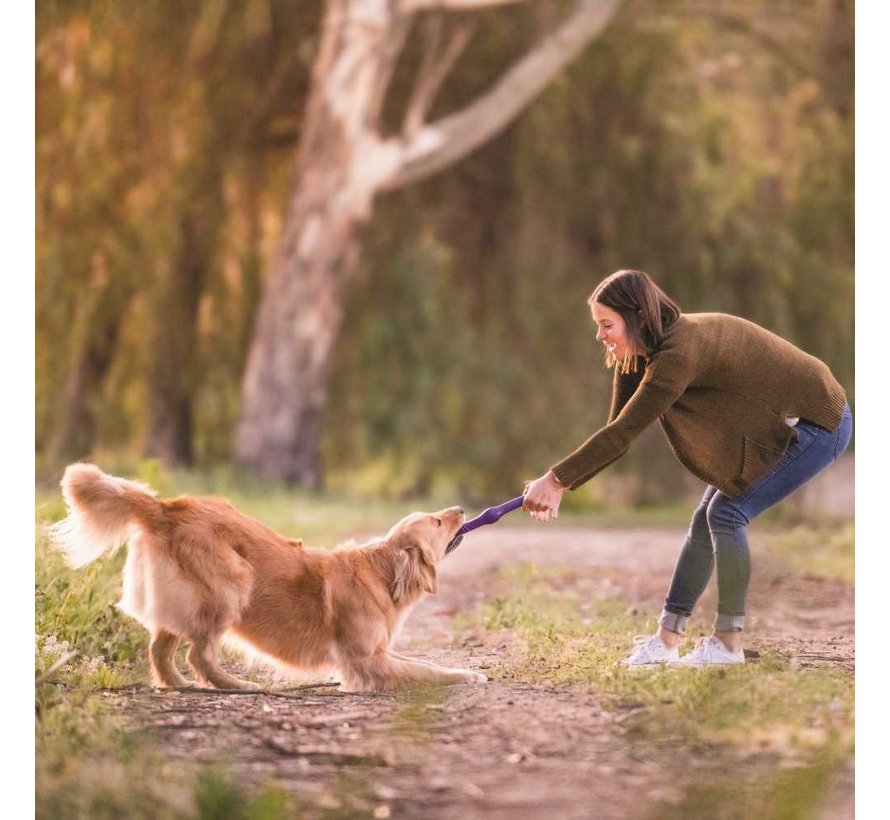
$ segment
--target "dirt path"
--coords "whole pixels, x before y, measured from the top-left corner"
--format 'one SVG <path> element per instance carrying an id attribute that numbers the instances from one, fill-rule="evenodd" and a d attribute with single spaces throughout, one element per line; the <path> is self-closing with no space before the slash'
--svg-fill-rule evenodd
<path id="1" fill-rule="evenodd" d="M 109 695 L 133 720 L 133 725 L 156 735 L 165 754 L 182 761 L 224 759 L 247 784 L 274 781 L 301 797 L 313 817 L 334 809 L 374 817 L 446 818 L 634 818 L 651 816 L 658 804 L 679 800 L 687 783 L 708 778 L 724 763 L 705 749 L 678 754 L 669 737 L 660 746 L 633 736 L 636 704 L 607 708 L 596 694 L 491 681 L 486 685 L 452 687 L 433 697 L 343 695 L 328 687 L 291 693 L 291 697 L 209 695 L 143 692 L 131 696 Z M 570 568 L 580 590 L 617 597 L 657 615 L 682 534 L 676 530 L 599 530 L 546 526 L 509 527 L 502 525 L 475 533 L 441 567 L 438 596 L 427 598 L 413 611 L 399 642 L 408 652 L 445 663 L 485 670 L 496 668 L 506 646 L 494 640 L 470 641 L 455 649 L 452 624 L 454 613 L 474 607 L 486 597 L 497 569 L 522 561 Z M 781 568 L 755 555 L 748 648 L 777 648 L 803 666 L 827 664 L 853 669 L 853 589 L 845 584 L 790 576 Z M 853 817 L 852 775 L 848 772 L 825 817 Z M 733 763 L 741 771 L 778 763 L 754 754 Z M 714 612 L 713 592 L 700 603 L 705 612 Z"/>

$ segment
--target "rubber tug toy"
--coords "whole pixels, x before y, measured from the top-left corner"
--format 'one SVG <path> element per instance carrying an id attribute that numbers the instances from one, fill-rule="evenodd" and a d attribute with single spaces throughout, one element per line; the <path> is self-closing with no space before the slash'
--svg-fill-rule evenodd
<path id="1" fill-rule="evenodd" d="M 446 548 L 446 555 L 455 549 L 462 541 L 466 534 L 482 526 L 496 523 L 506 514 L 522 506 L 524 496 L 520 495 L 497 506 L 487 508 L 480 514 L 462 525 Z"/>

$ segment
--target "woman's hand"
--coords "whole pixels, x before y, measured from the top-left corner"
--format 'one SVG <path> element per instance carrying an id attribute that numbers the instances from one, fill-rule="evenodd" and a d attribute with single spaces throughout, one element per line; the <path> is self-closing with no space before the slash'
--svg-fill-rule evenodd
<path id="1" fill-rule="evenodd" d="M 526 482 L 522 509 L 530 513 L 534 519 L 547 522 L 551 518 L 557 518 L 562 495 L 565 489 L 556 479 L 552 472 L 548 472 L 533 481 Z"/>

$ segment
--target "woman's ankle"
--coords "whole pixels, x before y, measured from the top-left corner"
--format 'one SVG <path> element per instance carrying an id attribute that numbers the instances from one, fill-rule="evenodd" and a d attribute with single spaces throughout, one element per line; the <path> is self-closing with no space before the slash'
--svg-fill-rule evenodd
<path id="1" fill-rule="evenodd" d="M 727 632 L 715 630 L 713 634 L 717 638 L 722 642 L 728 651 L 733 652 L 737 652 L 742 650 L 742 631 Z"/>
<path id="2" fill-rule="evenodd" d="M 658 635 L 662 642 L 667 648 L 672 649 L 679 645 L 684 636 L 682 634 L 669 630 L 662 626 L 659 626 Z"/>

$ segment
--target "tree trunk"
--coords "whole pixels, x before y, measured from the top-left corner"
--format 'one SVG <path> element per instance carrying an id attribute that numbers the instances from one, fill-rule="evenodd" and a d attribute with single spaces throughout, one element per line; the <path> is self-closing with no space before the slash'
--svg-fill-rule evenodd
<path id="1" fill-rule="evenodd" d="M 161 284 L 157 299 L 148 377 L 148 428 L 143 455 L 160 459 L 169 466 L 190 466 L 195 462 L 192 442 L 193 402 L 198 374 L 198 309 L 212 259 L 213 249 L 219 217 L 217 191 L 195 194 L 193 202 L 182 216 L 179 231 L 180 235 L 177 253 Z"/>
<path id="2" fill-rule="evenodd" d="M 355 268 L 359 250 L 359 230 L 364 221 L 354 209 L 344 209 L 336 219 L 331 215 L 323 222 L 319 219 L 314 237 L 319 246 L 307 258 L 301 257 L 297 241 L 286 242 L 279 254 L 277 269 L 266 288 L 247 368 L 243 394 L 244 405 L 238 430 L 237 449 L 239 463 L 253 469 L 258 475 L 319 487 L 322 479 L 318 446 L 321 418 L 326 401 L 331 351 L 340 326 L 343 289 Z M 318 202 L 295 202 L 296 211 L 312 211 Z M 305 198 L 315 200 L 314 193 Z"/>
<path id="3" fill-rule="evenodd" d="M 350 16 L 348 0 L 333 0 L 328 6 L 298 153 L 296 189 L 289 205 L 272 272 L 264 288 L 256 330 L 246 368 L 236 446 L 236 461 L 262 476 L 320 487 L 319 440 L 320 420 L 326 400 L 331 351 L 341 322 L 343 292 L 359 258 L 361 229 L 369 219 L 373 195 L 396 162 L 395 151 L 368 133 L 367 122 L 375 116 L 383 76 L 390 68 L 385 57 L 393 48 L 388 42 L 399 23 L 391 9 L 383 8 L 369 17 Z"/>
<path id="4" fill-rule="evenodd" d="M 386 139 L 379 131 L 383 100 L 414 15 L 418 10 L 475 10 L 518 0 L 404 0 L 400 3 L 375 0 L 329 0 L 298 152 L 296 182 L 273 267 L 263 293 L 258 322 L 245 373 L 236 445 L 236 462 L 265 477 L 320 487 L 322 479 L 319 451 L 320 427 L 327 396 L 331 354 L 341 320 L 343 292 L 358 263 L 362 229 L 368 223 L 375 194 L 417 181 L 452 164 L 503 129 L 606 24 L 615 12 L 618 0 L 580 0 L 572 14 L 505 74 L 492 90 L 464 110 L 425 127 L 423 121 L 446 74 L 469 37 L 466 27 L 459 25 L 447 42 L 440 40 L 436 26 L 413 90 L 400 137 Z"/>
<path id="5" fill-rule="evenodd" d="M 76 321 L 77 330 L 69 372 L 64 388 L 57 425 L 48 449 L 48 457 L 51 464 L 63 464 L 87 458 L 94 448 L 98 429 L 96 418 L 96 405 L 102 385 L 113 360 L 125 310 L 133 291 L 133 286 L 129 279 L 122 275 L 107 277 L 104 259 L 98 257 L 90 293 Z"/>
<path id="6" fill-rule="evenodd" d="M 262 270 L 262 201 L 260 195 L 262 184 L 262 169 L 257 157 L 248 157 L 248 165 L 243 178 L 244 198 L 244 218 L 246 225 L 246 247 L 241 259 L 240 297 L 238 301 L 239 315 L 236 331 L 238 343 L 237 351 L 239 373 L 243 373 L 254 334 L 261 294 Z"/>

